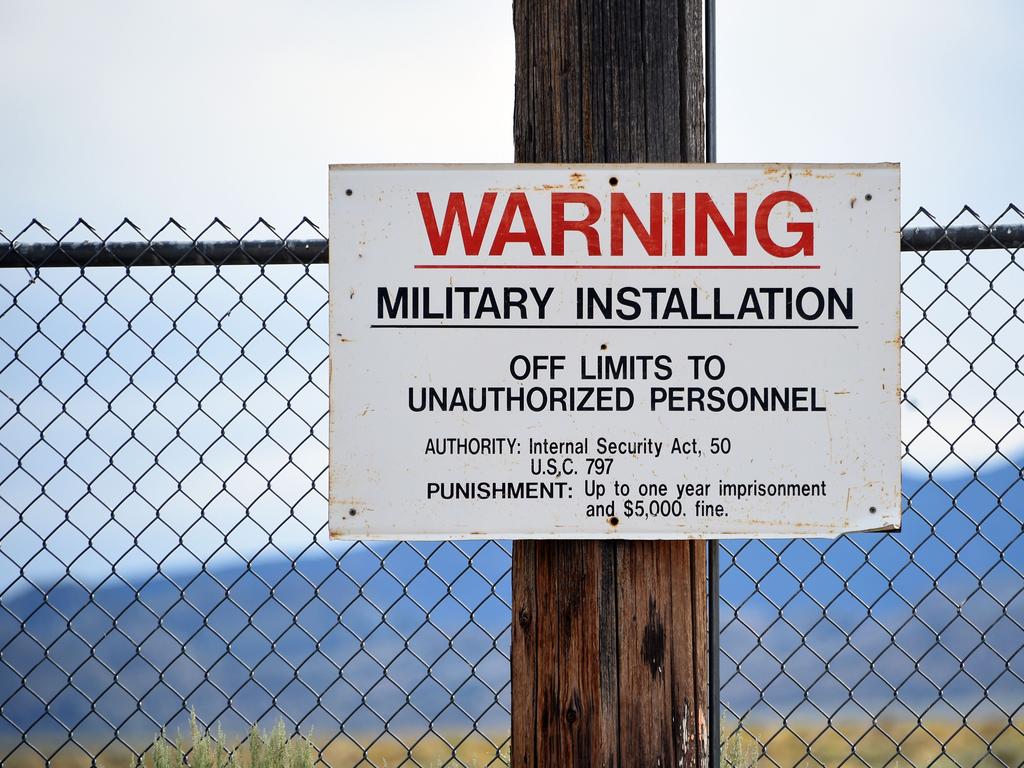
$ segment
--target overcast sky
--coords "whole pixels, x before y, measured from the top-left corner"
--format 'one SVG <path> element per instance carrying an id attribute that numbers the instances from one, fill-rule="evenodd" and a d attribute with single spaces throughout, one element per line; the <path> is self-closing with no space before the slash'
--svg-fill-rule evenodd
<path id="1" fill-rule="evenodd" d="M 511 162 L 514 49 L 510 0 L 393 0 L 386 2 L 236 0 L 153 2 L 126 0 L 0 0 L 0 228 L 12 237 L 35 216 L 61 234 L 81 215 L 104 234 L 127 215 L 149 233 L 173 216 L 196 234 L 216 215 L 240 234 L 263 215 L 283 234 L 308 215 L 326 231 L 327 165 L 333 162 Z M 1017 0 L 870 0 L 856 3 L 813 0 L 719 0 L 719 159 L 723 161 L 902 162 L 904 218 L 923 205 L 947 221 L 966 203 L 991 220 L 1010 202 L 1023 203 L 1024 153 L 1021 149 L 1024 3 Z M 932 423 L 947 439 L 918 438 L 914 455 L 937 464 L 964 427 L 954 416 L 940 415 Z M 993 453 L 992 442 L 974 438 L 957 446 L 962 455 L 980 462 Z M 947 389 L 917 387 L 920 406 L 928 414 L 946 401 Z M 1003 442 L 1003 450 L 1019 453 L 1024 431 L 1019 427 Z M 904 418 L 905 438 L 916 429 L 911 413 Z"/>
<path id="2" fill-rule="evenodd" d="M 239 232 L 261 215 L 284 231 L 305 215 L 326 226 L 326 167 L 331 162 L 512 160 L 513 43 L 510 0 L 343 2 L 337 0 L 176 2 L 1 0 L 0 5 L 0 228 L 11 234 L 34 216 L 60 231 L 81 215 L 105 230 L 127 215 L 149 230 L 173 215 L 196 231 L 217 214 Z M 879 0 L 851 3 L 798 0 L 719 0 L 720 161 L 901 161 L 906 215 L 922 204 L 947 219 L 966 202 L 990 218 L 1021 197 L 1024 161 L 1020 140 L 1024 4 L 1013 0 Z"/>

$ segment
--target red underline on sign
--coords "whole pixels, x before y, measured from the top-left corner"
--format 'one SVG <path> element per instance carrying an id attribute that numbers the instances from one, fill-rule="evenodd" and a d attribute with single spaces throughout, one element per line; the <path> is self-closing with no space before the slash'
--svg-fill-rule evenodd
<path id="1" fill-rule="evenodd" d="M 794 265 L 786 264 L 746 265 L 720 264 L 594 264 L 450 264 L 415 264 L 414 269 L 440 269 L 447 270 L 470 269 L 505 270 L 543 270 L 547 269 L 570 270 L 597 269 L 614 270 L 618 269 L 641 270 L 819 270 L 821 265 Z"/>

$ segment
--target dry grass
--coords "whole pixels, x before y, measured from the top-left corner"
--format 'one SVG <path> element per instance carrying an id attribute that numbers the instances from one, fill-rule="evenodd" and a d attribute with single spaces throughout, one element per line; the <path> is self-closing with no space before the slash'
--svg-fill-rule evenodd
<path id="1" fill-rule="evenodd" d="M 825 766 L 829 768 L 909 768 L 916 765 L 935 768 L 1024 766 L 1024 721 L 1017 721 L 1009 728 L 1005 720 L 971 720 L 971 731 L 955 720 L 925 717 L 919 726 L 916 720 L 883 718 L 873 725 L 865 720 L 833 721 L 831 728 L 821 721 L 792 722 L 780 732 L 778 723 L 744 723 L 743 728 L 727 742 L 723 750 L 723 767 L 752 768 L 764 754 L 772 759 L 761 761 L 766 765 L 777 763 L 782 766 Z M 723 723 L 723 733 L 735 733 L 736 723 Z M 726 763 L 731 750 L 736 759 Z"/>
<path id="2" fill-rule="evenodd" d="M 919 726 L 916 720 L 883 719 L 873 726 L 865 721 L 836 721 L 823 731 L 821 721 L 791 722 L 786 730 L 778 731 L 778 723 L 747 723 L 723 745 L 723 768 L 755 768 L 773 763 L 761 757 L 765 754 L 784 768 L 824 765 L 828 768 L 908 768 L 919 765 L 931 768 L 1024 766 L 1024 721 L 1009 729 L 1003 720 L 972 720 L 973 734 L 958 721 L 925 718 Z M 499 752 L 478 733 L 468 737 L 451 735 L 448 739 L 455 749 L 436 735 L 406 735 L 401 741 L 389 734 L 377 739 L 353 735 L 334 739 L 324 748 L 322 765 L 343 768 L 377 766 L 381 768 L 410 768 L 417 765 L 432 768 L 462 765 L 478 768 L 508 765 L 508 744 Z M 155 744 L 146 755 L 146 768 L 182 768 L 180 746 L 201 745 L 190 754 L 188 768 L 304 768 L 315 764 L 316 751 L 306 739 L 288 739 L 282 725 L 269 734 L 252 735 L 231 755 L 225 735 L 195 733 L 185 745 Z M 91 763 L 85 752 L 65 748 L 51 759 L 52 768 L 83 768 Z M 104 751 L 96 764 L 105 768 L 134 768 L 135 764 L 129 752 L 112 748 Z M 47 763 L 37 755 L 22 752 L 3 762 L 5 768 L 42 768 Z M 735 732 L 736 723 L 723 723 L 724 733 Z M 315 741 L 322 744 L 328 737 L 319 733 Z"/>
<path id="3" fill-rule="evenodd" d="M 435 735 L 407 734 L 403 740 L 411 746 L 407 748 L 395 737 L 387 735 L 381 737 L 349 735 L 336 738 L 323 748 L 322 762 L 317 762 L 317 748 L 307 739 L 288 739 L 283 725 L 279 724 L 270 734 L 253 732 L 244 740 L 231 740 L 218 730 L 206 735 L 194 729 L 189 740 L 157 738 L 144 754 L 144 768 L 303 768 L 319 765 L 341 768 L 364 767 L 395 768 L 465 766 L 476 768 L 507 766 L 509 758 L 507 745 L 499 751 L 478 734 L 453 736 L 449 740 L 454 748 Z M 89 755 L 77 747 L 40 749 L 52 757 L 49 762 L 24 748 L 3 762 L 3 768 L 83 768 L 92 765 Z M 127 749 L 118 745 L 104 749 L 95 764 L 104 768 L 137 768 L 137 761 Z M 91 752 L 101 749 L 102 745 L 87 744 Z M 317 742 L 325 742 L 324 734 L 318 734 Z"/>

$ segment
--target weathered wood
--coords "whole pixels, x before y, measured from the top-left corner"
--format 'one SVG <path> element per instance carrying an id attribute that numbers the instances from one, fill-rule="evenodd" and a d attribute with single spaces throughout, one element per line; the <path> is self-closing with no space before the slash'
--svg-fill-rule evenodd
<path id="1" fill-rule="evenodd" d="M 704 158 L 704 100 L 701 1 L 691 0 L 514 0 L 516 59 L 514 134 L 517 162 L 701 162 Z"/>
<path id="2" fill-rule="evenodd" d="M 514 570 L 518 569 L 519 573 L 514 586 L 515 598 L 512 619 L 512 637 L 511 668 L 521 673 L 511 675 L 512 700 L 521 711 L 536 712 L 537 635 L 535 619 L 537 611 L 535 547 L 521 547 L 514 545 Z M 511 759 L 513 764 L 526 767 L 535 765 L 536 718 L 532 716 L 519 722 L 517 738 L 512 744 Z"/>
<path id="3" fill-rule="evenodd" d="M 707 681 L 706 562 L 703 542 L 516 541 L 513 551 L 513 646 L 512 651 L 513 765 L 519 768 L 554 768 L 558 766 L 700 766 L 706 764 Z"/>
<path id="4" fill-rule="evenodd" d="M 520 541 L 513 547 L 512 763 L 515 768 L 707 766 L 707 622 L 706 549 L 703 542 Z M 517 162 L 701 162 L 704 157 L 703 65 L 701 3 L 697 0 L 514 0 L 513 13 L 517 53 L 514 129 Z"/>

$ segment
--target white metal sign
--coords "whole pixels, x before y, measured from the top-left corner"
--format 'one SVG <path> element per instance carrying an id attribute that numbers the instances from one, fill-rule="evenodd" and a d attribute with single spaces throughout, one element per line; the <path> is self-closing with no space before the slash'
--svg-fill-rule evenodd
<path id="1" fill-rule="evenodd" d="M 332 166 L 330 173 L 330 533 L 338 538 L 681 538 L 833 536 L 846 531 L 895 529 L 900 521 L 899 342 L 899 166 L 497 166 Z"/>

